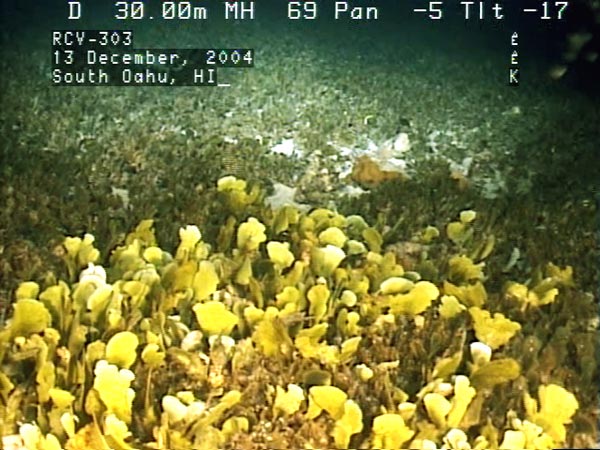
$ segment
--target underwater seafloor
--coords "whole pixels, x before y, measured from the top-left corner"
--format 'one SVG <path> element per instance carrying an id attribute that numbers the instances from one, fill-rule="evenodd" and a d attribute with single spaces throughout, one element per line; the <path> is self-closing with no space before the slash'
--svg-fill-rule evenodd
<path id="1" fill-rule="evenodd" d="M 232 25 L 230 40 L 248 42 L 257 50 L 254 69 L 225 72 L 231 88 L 59 88 L 49 86 L 46 35 L 21 41 L 4 36 L 1 70 L 0 297 L 4 325 L 0 333 L 0 426 L 5 448 L 52 449 L 97 449 L 446 448 L 593 448 L 598 440 L 598 122 L 598 99 L 569 85 L 544 78 L 544 69 L 532 64 L 519 89 L 505 86 L 501 50 L 457 32 L 455 41 L 406 31 L 401 46 L 369 39 L 352 28 L 318 30 Z M 202 46 L 205 37 L 185 27 L 168 31 L 141 29 L 139 39 L 169 47 Z"/>

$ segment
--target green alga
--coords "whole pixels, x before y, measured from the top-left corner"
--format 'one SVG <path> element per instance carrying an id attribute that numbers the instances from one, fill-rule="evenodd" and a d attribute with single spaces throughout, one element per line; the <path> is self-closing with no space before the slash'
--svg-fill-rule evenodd
<path id="1" fill-rule="evenodd" d="M 101 360 L 96 363 L 94 371 L 94 376 L 93 389 L 103 404 L 108 414 L 115 414 L 117 418 L 129 424 L 132 419 L 132 404 L 135 396 L 135 392 L 130 386 L 135 377 L 134 373 L 127 369 L 120 369 L 115 365 L 109 364 L 106 360 Z"/>
<path id="2" fill-rule="evenodd" d="M 33 333 L 39 333 L 51 325 L 51 317 L 49 312 L 46 308 L 43 303 L 37 300 L 26 298 L 21 298 L 13 306 L 14 310 L 11 325 L 11 332 L 13 336 L 27 336 Z"/>
<path id="3" fill-rule="evenodd" d="M 566 429 L 565 425 L 570 423 L 572 417 L 579 408 L 579 403 L 573 394 L 561 386 L 554 384 L 541 385 L 538 390 L 538 396 L 539 402 L 535 400 L 526 393 L 524 402 L 528 420 L 542 427 L 545 432 L 554 439 L 557 444 L 561 444 L 565 442 L 566 438 Z"/>
<path id="4" fill-rule="evenodd" d="M 137 357 L 137 347 L 139 344 L 139 339 L 134 333 L 127 331 L 116 333 L 109 341 L 106 346 L 106 359 L 110 364 L 114 364 L 128 370 L 135 361 Z"/>
<path id="5" fill-rule="evenodd" d="M 418 281 L 408 293 L 404 294 L 398 294 L 391 296 L 389 300 L 390 310 L 393 314 L 409 314 L 414 315 L 419 314 L 426 310 L 439 295 L 439 291 L 435 285 L 426 281 Z"/>
<path id="6" fill-rule="evenodd" d="M 195 304 L 192 308 L 195 314 L 199 324 L 202 330 L 210 335 L 229 334 L 238 323 L 238 317 L 233 313 L 227 310 L 224 304 L 218 301 L 207 301 L 209 302 Z"/>
<path id="7" fill-rule="evenodd" d="M 260 244 L 266 241 L 266 237 L 265 233 L 266 227 L 254 217 L 250 217 L 246 222 L 240 224 L 237 234 L 237 248 L 244 251 L 253 251 L 257 249 Z"/>
<path id="8" fill-rule="evenodd" d="M 478 340 L 488 345 L 494 350 L 504 345 L 521 329 L 521 325 L 517 322 L 512 321 L 499 312 L 492 315 L 489 311 L 476 307 L 472 307 L 468 309 L 473 319 L 475 332 Z"/>

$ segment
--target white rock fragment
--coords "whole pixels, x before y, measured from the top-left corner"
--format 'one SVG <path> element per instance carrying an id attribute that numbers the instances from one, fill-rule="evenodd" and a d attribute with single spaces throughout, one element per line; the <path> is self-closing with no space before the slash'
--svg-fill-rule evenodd
<path id="1" fill-rule="evenodd" d="M 404 153 L 409 150 L 410 150 L 411 146 L 408 134 L 404 133 L 400 133 L 395 137 L 393 145 L 393 150 L 397 153 L 395 154 L 400 154 Z"/>
<path id="2" fill-rule="evenodd" d="M 119 198 L 122 202 L 125 209 L 128 209 L 130 202 L 129 194 L 129 190 L 120 188 L 111 187 L 111 194 Z"/>
<path id="3" fill-rule="evenodd" d="M 270 149 L 274 153 L 281 154 L 285 156 L 290 157 L 296 155 L 296 148 L 294 142 L 294 140 L 290 138 L 291 139 L 285 139 L 280 143 L 275 145 Z"/>
<path id="4" fill-rule="evenodd" d="M 390 158 L 382 161 L 379 165 L 381 170 L 385 171 L 394 172 L 404 173 L 407 168 L 407 164 L 406 160 L 398 158 Z"/>
<path id="5" fill-rule="evenodd" d="M 487 345 L 481 342 L 477 341 L 470 344 L 470 351 L 473 362 L 478 366 L 481 366 L 488 363 L 491 359 L 492 353 L 492 349 Z"/>
<path id="6" fill-rule="evenodd" d="M 349 185 L 347 185 L 342 188 L 341 193 L 344 195 L 346 195 L 351 198 L 356 198 L 367 192 L 368 192 L 360 187 Z"/>
<path id="7" fill-rule="evenodd" d="M 274 210 L 280 209 L 282 207 L 287 205 L 295 207 L 301 211 L 307 211 L 310 207 L 309 205 L 297 203 L 294 199 L 297 189 L 288 186 L 281 183 L 274 183 L 274 192 L 271 196 L 266 197 L 265 202 Z"/>

